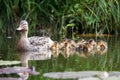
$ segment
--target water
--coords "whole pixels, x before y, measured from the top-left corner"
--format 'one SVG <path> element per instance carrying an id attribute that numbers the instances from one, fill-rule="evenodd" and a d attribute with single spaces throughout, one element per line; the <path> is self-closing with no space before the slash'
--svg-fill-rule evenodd
<path id="1" fill-rule="evenodd" d="M 120 38 L 118 37 L 106 37 L 94 38 L 95 40 L 100 39 L 107 41 L 108 45 L 108 49 L 107 52 L 102 55 L 97 54 L 91 55 L 87 55 L 87 56 L 83 54 L 84 55 L 78 54 L 80 53 L 76 54 L 69 55 L 67 54 L 54 54 L 50 51 L 45 51 L 37 53 L 38 52 L 34 53 L 29 52 L 25 53 L 20 53 L 16 52 L 15 47 L 16 49 L 16 43 L 17 39 L 15 37 L 13 38 L 8 38 L 5 36 L 0 36 L 0 60 L 7 60 L 11 61 L 18 60 L 22 62 L 21 64 L 14 65 L 16 66 L 21 66 L 21 65 L 26 67 L 30 66 L 34 66 L 36 71 L 41 73 L 38 75 L 32 75 L 28 76 L 28 80 L 55 80 L 53 79 L 44 77 L 43 74 L 49 72 L 56 72 L 73 71 L 107 71 L 120 71 L 119 67 L 120 63 Z M 86 38 L 85 36 L 85 39 L 88 39 L 92 37 Z M 7 75 L 2 75 L 2 77 L 5 76 Z M 7 66 L 2 66 L 5 67 Z M 9 75 L 12 76 L 14 75 Z"/>

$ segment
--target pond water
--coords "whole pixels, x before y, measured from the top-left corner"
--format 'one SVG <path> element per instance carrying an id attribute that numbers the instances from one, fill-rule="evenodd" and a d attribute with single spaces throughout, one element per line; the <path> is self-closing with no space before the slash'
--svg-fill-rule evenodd
<path id="1" fill-rule="evenodd" d="M 96 40 L 99 39 L 101 39 L 107 42 L 108 44 L 108 51 L 101 55 L 99 54 L 90 55 L 78 53 L 68 54 L 61 53 L 59 54 L 55 54 L 50 51 L 50 50 L 33 53 L 32 52 L 20 53 L 16 52 L 15 47 L 16 49 L 16 44 L 15 44 L 17 40 L 14 36 L 14 38 L 8 38 L 5 36 L 0 36 L 0 60 L 16 61 L 21 61 L 21 64 L 14 65 L 17 66 L 21 66 L 21 65 L 26 67 L 30 66 L 34 66 L 36 71 L 40 73 L 39 75 L 30 75 L 28 78 L 28 80 L 53 80 L 55 79 L 44 77 L 43 74 L 45 73 L 52 72 L 56 72 L 73 71 L 120 71 L 119 64 L 120 66 L 120 37 L 116 36 L 104 37 L 81 37 L 84 38 L 87 40 L 92 38 Z M 1 75 L 3 77 L 7 75 Z M 1 68 L 5 67 L 7 66 L 3 66 Z M 13 75 L 8 75 L 11 76 L 15 76 Z M 58 79 L 56 80 L 60 80 L 62 79 Z M 10 65 L 9 67 L 11 67 Z M 71 78 L 70 80 L 72 80 Z M 13 68 L 13 65 L 12 66 Z"/>

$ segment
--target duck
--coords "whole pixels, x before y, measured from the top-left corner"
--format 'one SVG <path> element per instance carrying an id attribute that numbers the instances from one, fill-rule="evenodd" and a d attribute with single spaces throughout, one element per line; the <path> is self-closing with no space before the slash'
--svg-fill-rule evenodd
<path id="1" fill-rule="evenodd" d="M 88 42 L 84 39 L 79 40 L 76 44 L 76 51 L 82 51 L 83 50 L 83 46 Z"/>
<path id="2" fill-rule="evenodd" d="M 93 51 L 93 45 L 92 47 L 89 43 L 85 43 L 87 44 L 83 45 L 83 52 L 89 52 L 89 53 Z"/>
<path id="3" fill-rule="evenodd" d="M 52 53 L 53 57 L 58 57 L 58 56 L 60 52 L 60 48 L 59 50 L 60 44 L 58 41 L 54 41 L 53 45 L 50 47 L 50 49 Z"/>
<path id="4" fill-rule="evenodd" d="M 18 42 L 17 46 L 17 50 L 20 51 L 38 51 L 42 49 L 49 49 L 52 45 L 54 42 L 54 41 L 49 38 L 51 37 L 47 37 L 33 36 L 28 38 L 28 30 L 29 26 L 28 28 L 28 22 L 26 20 L 22 20 L 19 25 L 19 27 L 15 30 L 21 31 L 21 36 Z"/>
<path id="5" fill-rule="evenodd" d="M 76 48 L 76 44 L 74 40 L 69 39 L 65 38 L 67 39 L 63 39 L 60 43 L 60 50 L 67 50 L 68 51 L 77 49 Z"/>
<path id="6" fill-rule="evenodd" d="M 58 41 L 54 41 L 53 45 L 50 47 L 50 50 L 54 51 L 59 50 L 60 45 Z"/>
<path id="7" fill-rule="evenodd" d="M 83 44 L 83 50 L 84 52 L 93 53 L 91 54 L 95 53 L 96 49 L 96 41 L 95 43 L 94 39 L 88 39 L 90 40 L 86 43 L 85 44 L 84 46 Z"/>
<path id="8" fill-rule="evenodd" d="M 103 51 L 108 49 L 108 45 L 107 42 L 106 42 L 102 40 L 98 40 L 97 43 L 97 51 Z"/>
<path id="9" fill-rule="evenodd" d="M 94 39 L 89 39 L 88 43 L 89 43 L 92 48 L 93 46 L 94 51 L 95 50 L 97 45 Z"/>
<path id="10" fill-rule="evenodd" d="M 65 38 L 66 39 L 64 39 L 60 41 L 60 45 L 59 49 L 61 54 L 65 57 L 69 57 L 69 56 L 74 54 L 76 50 L 76 42 L 74 40 Z"/>

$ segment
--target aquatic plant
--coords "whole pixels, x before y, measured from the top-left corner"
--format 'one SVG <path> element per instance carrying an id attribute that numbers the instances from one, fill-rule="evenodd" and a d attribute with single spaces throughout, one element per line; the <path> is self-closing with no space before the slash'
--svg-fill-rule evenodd
<path id="1" fill-rule="evenodd" d="M 58 37 L 58 35 L 62 37 L 67 37 L 71 36 L 73 39 L 75 34 L 82 33 L 105 34 L 119 34 L 120 26 L 120 2 L 119 0 L 107 0 L 109 1 L 103 0 L 63 0 L 65 1 L 57 0 L 53 0 L 52 2 L 49 0 L 40 0 L 42 1 L 34 0 L 25 0 L 27 1 L 19 0 L 5 0 L 3 1 L 4 0 L 0 1 L 1 4 L 0 7 L 2 11 L 0 13 L 0 32 L 7 33 L 7 35 L 12 34 L 14 34 L 13 30 L 14 31 L 20 20 L 25 19 L 26 19 L 29 21 L 30 25 L 30 34 L 34 33 L 32 32 L 37 32 L 34 34 L 39 34 L 40 30 L 40 29 L 45 30 L 55 38 L 57 39 Z"/>

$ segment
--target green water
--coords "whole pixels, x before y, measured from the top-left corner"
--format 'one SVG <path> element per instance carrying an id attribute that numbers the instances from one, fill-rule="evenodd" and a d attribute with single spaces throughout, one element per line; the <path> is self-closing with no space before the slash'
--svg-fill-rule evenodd
<path id="1" fill-rule="evenodd" d="M 55 72 L 72 71 L 83 71 L 92 70 L 97 71 L 95 70 L 104 71 L 120 71 L 119 64 L 120 66 L 120 39 L 117 35 L 117 37 L 108 37 L 94 38 L 95 40 L 97 39 L 101 39 L 107 42 L 108 44 L 108 49 L 106 53 L 102 55 L 100 55 L 96 54 L 84 57 L 81 56 L 77 54 L 70 55 L 67 57 L 64 56 L 66 55 L 60 54 L 57 56 L 55 56 L 51 53 L 48 58 L 41 57 L 41 60 L 35 60 L 32 58 L 34 60 L 28 60 L 28 57 L 25 57 L 30 54 L 28 53 L 23 54 L 25 53 L 18 54 L 15 49 L 16 47 L 15 42 L 16 44 L 16 38 L 14 37 L 10 39 L 5 36 L 0 36 L 0 60 L 23 60 L 22 65 L 26 66 L 35 66 L 36 71 L 40 72 L 40 74 L 36 76 L 32 75 L 29 76 L 28 80 L 53 80 L 55 79 L 46 78 L 42 75 L 45 73 L 50 72 Z M 22 64 L 18 65 L 16 66 L 22 66 L 20 65 Z M 85 39 L 89 39 L 90 37 L 89 38 L 85 38 Z M 42 55 L 42 56 L 46 56 L 47 54 L 46 55 Z M 38 56 L 40 55 L 35 54 Z"/>

